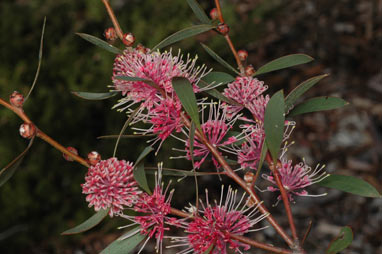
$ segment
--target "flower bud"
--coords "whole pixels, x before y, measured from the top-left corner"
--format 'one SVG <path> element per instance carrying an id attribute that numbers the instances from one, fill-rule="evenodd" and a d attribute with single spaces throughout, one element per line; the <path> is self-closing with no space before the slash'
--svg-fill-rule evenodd
<path id="1" fill-rule="evenodd" d="M 238 53 L 239 58 L 241 61 L 245 61 L 246 60 L 248 56 L 248 52 L 245 50 L 239 50 Z"/>
<path id="2" fill-rule="evenodd" d="M 36 129 L 32 123 L 24 123 L 20 126 L 19 130 L 20 134 L 23 138 L 30 139 L 36 134 Z"/>
<path id="3" fill-rule="evenodd" d="M 229 27 L 228 25 L 224 23 L 220 23 L 217 28 L 216 28 L 219 33 L 223 35 L 227 35 L 229 32 Z"/>
<path id="4" fill-rule="evenodd" d="M 115 29 L 112 27 L 108 27 L 110 28 L 105 29 L 104 34 L 105 38 L 110 41 L 114 41 L 117 37 L 117 35 Z"/>
<path id="5" fill-rule="evenodd" d="M 10 99 L 9 100 L 12 106 L 19 108 L 21 108 L 24 102 L 24 96 L 20 93 L 16 91 L 15 91 L 10 95 Z"/>
<path id="6" fill-rule="evenodd" d="M 251 76 L 255 74 L 255 70 L 253 66 L 252 65 L 248 65 L 245 69 L 245 72 L 246 76 Z"/>
<path id="7" fill-rule="evenodd" d="M 216 8 L 214 8 L 209 12 L 211 13 L 209 13 L 212 20 L 214 20 L 218 19 L 218 12 Z"/>
<path id="8" fill-rule="evenodd" d="M 93 151 L 89 153 L 88 156 L 88 160 L 89 164 L 93 166 L 97 164 L 101 159 L 101 157 L 99 153 L 95 151 Z"/>
<path id="9" fill-rule="evenodd" d="M 135 40 L 135 36 L 131 33 L 125 33 L 123 36 L 123 42 L 126 46 L 130 46 L 134 44 Z"/>
<path id="10" fill-rule="evenodd" d="M 245 181 L 247 185 L 252 185 L 252 184 L 254 180 L 254 175 L 255 177 L 254 173 L 250 172 L 247 172 L 244 176 L 244 181 Z"/>
<path id="11" fill-rule="evenodd" d="M 143 45 L 139 43 L 136 47 L 136 50 L 144 54 L 146 54 L 148 52 L 148 48 L 144 47 Z"/>
<path id="12" fill-rule="evenodd" d="M 75 155 L 78 155 L 78 152 L 76 148 L 72 147 L 67 147 L 66 149 L 70 152 Z M 63 158 L 68 161 L 74 161 L 73 158 L 68 155 L 64 153 L 63 154 Z"/>

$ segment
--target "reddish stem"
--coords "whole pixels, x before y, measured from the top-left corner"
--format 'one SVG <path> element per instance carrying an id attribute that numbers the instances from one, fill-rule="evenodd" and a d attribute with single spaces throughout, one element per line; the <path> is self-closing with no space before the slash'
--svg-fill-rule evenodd
<path id="1" fill-rule="evenodd" d="M 295 249 L 299 250 L 300 248 L 296 229 L 293 217 L 287 192 L 284 187 L 282 183 L 280 174 L 278 169 L 281 168 L 281 163 L 282 162 L 278 161 L 276 167 L 274 164 L 272 160 L 271 156 L 268 151 L 266 156 L 266 160 L 269 165 L 275 179 L 277 185 L 280 191 L 281 196 L 283 201 L 287 216 L 292 234 L 294 240 L 293 249 Z"/>
<path id="2" fill-rule="evenodd" d="M 36 127 L 33 123 L 27 116 L 22 109 L 23 108 L 18 108 L 13 106 L 0 98 L 0 104 L 4 106 L 12 111 L 20 117 L 25 123 L 29 123 L 34 125 L 36 129 L 36 136 L 42 139 L 51 145 L 58 150 L 65 154 L 69 156 L 74 160 L 78 162 L 86 167 L 90 166 L 86 160 L 79 156 L 74 154 L 69 151 L 64 147 L 51 138 L 43 132 Z"/>
<path id="3" fill-rule="evenodd" d="M 123 41 L 123 32 L 115 15 L 110 5 L 108 0 L 102 0 L 109 15 L 115 29 L 117 34 L 121 41 Z"/>
<path id="4" fill-rule="evenodd" d="M 235 58 L 237 64 L 240 71 L 241 75 L 244 75 L 244 68 L 237 52 L 237 51 L 234 46 L 231 39 L 230 40 L 229 34 L 225 34 L 224 37 L 228 44 Z M 219 0 L 215 0 L 215 4 L 217 9 L 219 21 L 222 23 L 225 23 L 224 20 Z"/>

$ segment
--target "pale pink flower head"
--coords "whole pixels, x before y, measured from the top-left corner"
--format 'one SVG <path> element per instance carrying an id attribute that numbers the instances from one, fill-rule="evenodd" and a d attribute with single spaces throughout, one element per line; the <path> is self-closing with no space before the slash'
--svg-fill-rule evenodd
<path id="1" fill-rule="evenodd" d="M 317 195 L 312 195 L 307 192 L 305 188 L 321 181 L 325 178 L 329 176 L 323 169 L 325 166 L 319 164 L 313 169 L 304 162 L 300 162 L 300 163 L 293 166 L 291 160 L 281 159 L 281 168 L 278 168 L 283 186 L 288 193 L 288 197 L 290 201 L 294 201 L 293 195 L 317 197 L 326 195 L 326 193 Z M 274 176 L 270 175 L 263 174 L 262 177 L 270 182 L 277 187 L 270 186 L 266 189 L 273 192 L 279 191 Z M 281 200 L 281 195 L 279 195 L 277 200 Z"/>
<path id="2" fill-rule="evenodd" d="M 232 119 L 228 120 L 226 116 L 226 111 L 222 108 L 221 104 L 215 104 L 211 103 L 209 106 L 209 114 L 208 119 L 201 124 L 201 128 L 204 134 L 211 145 L 219 149 L 224 150 L 226 146 L 230 145 L 238 141 L 237 137 L 228 135 L 229 131 L 231 131 L 234 124 L 237 118 Z M 200 168 L 201 165 L 205 160 L 210 153 L 210 152 L 206 145 L 195 135 L 194 140 L 193 154 L 194 158 L 197 158 L 195 164 L 195 168 Z M 189 137 L 183 142 L 185 143 L 186 157 L 189 160 L 191 160 L 190 142 Z M 216 168 L 221 167 L 214 157 L 211 158 Z M 202 120 L 204 117 L 204 111 L 202 111 Z"/>
<path id="3" fill-rule="evenodd" d="M 250 246 L 233 239 L 230 234 L 239 235 L 243 235 L 250 232 L 260 230 L 251 228 L 267 215 L 257 216 L 257 206 L 248 206 L 248 202 L 242 202 L 246 199 L 244 194 L 240 200 L 236 205 L 236 198 L 237 192 L 229 188 L 224 202 L 223 199 L 223 193 L 224 187 L 222 187 L 222 191 L 219 203 L 210 204 L 208 200 L 208 195 L 206 190 L 206 205 L 201 203 L 201 210 L 195 215 L 193 220 L 187 223 L 183 221 L 183 226 L 187 235 L 186 237 L 178 237 L 173 239 L 174 246 L 185 246 L 189 247 L 180 253 L 191 253 L 203 254 L 212 246 L 212 254 L 226 254 L 229 249 L 241 253 L 241 249 L 248 250 Z"/>
<path id="4" fill-rule="evenodd" d="M 95 165 L 90 167 L 85 178 L 85 183 L 81 185 L 83 190 L 82 193 L 87 194 L 86 199 L 89 203 L 89 207 L 94 206 L 95 211 L 99 211 L 101 209 L 106 209 L 110 208 L 109 214 L 112 218 L 114 214 L 120 215 L 125 206 L 130 207 L 136 202 L 137 198 L 141 192 L 138 188 L 138 185 L 133 176 L 133 167 L 132 163 L 116 159 L 118 158 L 110 158 L 106 160 L 102 160 Z"/>
<path id="5" fill-rule="evenodd" d="M 232 116 L 236 114 L 240 111 L 245 107 L 251 112 L 255 119 L 262 122 L 264 118 L 265 108 L 269 100 L 269 96 L 263 96 L 262 93 L 267 90 L 268 86 L 264 86 L 264 82 L 252 77 L 237 77 L 235 81 L 229 84 L 224 90 L 223 95 L 229 98 L 242 105 L 243 106 L 231 105 L 227 105 L 227 109 Z"/>
<path id="6" fill-rule="evenodd" d="M 162 95 L 158 88 L 170 95 L 173 95 L 172 78 L 177 77 L 183 77 L 188 79 L 193 85 L 195 93 L 199 90 L 196 85 L 202 77 L 208 73 L 205 66 L 199 67 L 195 67 L 197 56 L 193 59 L 188 57 L 186 61 L 183 61 L 179 51 L 179 55 L 173 56 L 171 51 L 162 53 L 158 51 L 153 52 L 143 53 L 137 50 L 128 48 L 122 54 L 117 56 L 114 63 L 113 74 L 112 78 L 115 90 L 120 91 L 126 96 L 117 106 L 121 105 L 127 102 L 133 102 L 131 104 L 142 102 L 145 107 L 151 108 L 154 102 L 158 100 Z M 149 81 L 126 81 L 115 78 L 118 76 L 124 76 L 141 78 Z"/>

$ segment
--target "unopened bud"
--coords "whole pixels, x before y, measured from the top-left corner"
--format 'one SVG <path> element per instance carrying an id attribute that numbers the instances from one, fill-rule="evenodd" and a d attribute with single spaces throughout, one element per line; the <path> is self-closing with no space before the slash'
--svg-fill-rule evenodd
<path id="1" fill-rule="evenodd" d="M 19 129 L 20 134 L 23 138 L 30 139 L 35 135 L 36 131 L 36 129 L 32 123 L 25 123 L 21 125 Z"/>
<path id="2" fill-rule="evenodd" d="M 89 164 L 93 166 L 97 164 L 101 159 L 101 157 L 99 153 L 95 151 L 93 151 L 89 153 L 88 156 L 88 160 Z"/>
<path id="3" fill-rule="evenodd" d="M 141 44 L 140 43 L 136 46 L 136 50 L 140 52 L 141 53 L 146 54 L 148 51 L 148 49 Z"/>
<path id="4" fill-rule="evenodd" d="M 246 60 L 248 56 L 248 52 L 245 50 L 239 50 L 238 53 L 239 58 L 241 61 L 245 61 Z"/>
<path id="5" fill-rule="evenodd" d="M 78 152 L 76 148 L 72 147 L 67 147 L 66 149 L 70 152 L 75 155 L 78 155 Z M 63 158 L 68 161 L 74 161 L 72 157 L 64 153 L 63 154 Z"/>
<path id="6" fill-rule="evenodd" d="M 126 46 L 130 46 L 134 44 L 135 40 L 135 36 L 131 33 L 125 33 L 123 36 L 123 42 Z"/>
<path id="7" fill-rule="evenodd" d="M 244 180 L 246 183 L 251 185 L 254 180 L 254 175 L 255 177 L 254 173 L 250 172 L 247 172 L 244 176 Z"/>
<path id="8" fill-rule="evenodd" d="M 216 8 L 213 8 L 210 12 L 210 16 L 212 20 L 214 20 L 218 19 L 218 12 Z"/>
<path id="9" fill-rule="evenodd" d="M 24 100 L 24 96 L 20 93 L 16 91 L 15 91 L 10 95 L 10 99 L 9 100 L 12 106 L 20 108 L 23 106 Z"/>
<path id="10" fill-rule="evenodd" d="M 229 32 L 229 27 L 228 25 L 224 23 L 220 23 L 216 29 L 219 33 L 223 35 L 227 35 Z"/>
<path id="11" fill-rule="evenodd" d="M 110 41 L 114 41 L 117 37 L 117 35 L 115 29 L 112 27 L 108 27 L 110 28 L 105 29 L 104 34 L 105 38 Z"/>
<path id="12" fill-rule="evenodd" d="M 248 65 L 245 69 L 245 72 L 246 76 L 251 76 L 255 74 L 255 70 L 253 66 L 252 65 Z"/>

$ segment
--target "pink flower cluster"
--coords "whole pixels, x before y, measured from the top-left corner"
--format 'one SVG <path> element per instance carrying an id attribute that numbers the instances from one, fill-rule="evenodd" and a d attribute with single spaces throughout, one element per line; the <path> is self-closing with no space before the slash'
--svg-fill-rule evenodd
<path id="1" fill-rule="evenodd" d="M 138 189 L 138 185 L 134 179 L 133 174 L 133 168 L 132 163 L 127 162 L 124 160 L 118 160 L 115 158 L 110 158 L 106 160 L 102 160 L 95 165 L 90 167 L 85 178 L 85 183 L 81 185 L 84 194 L 87 194 L 86 199 L 89 203 L 89 207 L 94 206 L 95 211 L 110 209 L 109 214 L 112 218 L 114 214 L 120 215 L 125 206 L 130 207 L 137 201 L 137 197 L 142 192 Z"/>

